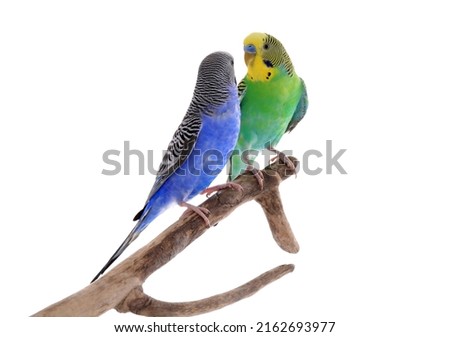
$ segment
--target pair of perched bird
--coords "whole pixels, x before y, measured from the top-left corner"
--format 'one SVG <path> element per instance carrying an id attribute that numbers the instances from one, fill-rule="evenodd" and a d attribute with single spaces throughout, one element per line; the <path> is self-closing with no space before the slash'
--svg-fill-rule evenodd
<path id="1" fill-rule="evenodd" d="M 94 281 L 110 266 L 153 220 L 171 205 L 176 204 L 183 206 L 196 213 L 209 225 L 208 210 L 186 203 L 192 198 L 202 192 L 211 193 L 226 187 L 241 188 L 231 181 L 248 169 L 253 174 L 263 188 L 263 174 L 253 166 L 254 155 L 250 155 L 256 150 L 267 149 L 275 153 L 290 167 L 294 168 L 293 163 L 285 155 L 274 148 L 285 133 L 293 130 L 306 113 L 308 102 L 306 88 L 302 79 L 296 75 L 292 62 L 282 44 L 273 36 L 263 33 L 253 33 L 244 39 L 245 62 L 249 71 L 238 86 L 235 78 L 233 57 L 225 52 L 216 52 L 209 55 L 200 64 L 197 81 L 191 103 L 183 120 L 174 134 L 160 165 L 155 182 L 143 208 L 134 218 L 138 222 L 125 240 L 93 280 Z M 227 163 L 229 159 L 231 163 L 228 184 L 207 188 Z M 211 161 L 215 169 L 211 170 Z"/>

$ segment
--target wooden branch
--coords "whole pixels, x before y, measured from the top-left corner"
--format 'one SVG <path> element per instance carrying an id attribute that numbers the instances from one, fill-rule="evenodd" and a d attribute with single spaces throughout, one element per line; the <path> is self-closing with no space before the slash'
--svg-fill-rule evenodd
<path id="1" fill-rule="evenodd" d="M 278 245 L 284 250 L 290 253 L 297 253 L 299 250 L 299 246 L 292 231 L 283 209 L 283 207 L 278 189 L 272 189 L 256 197 L 255 200 L 262 206 L 274 238 Z"/>
<path id="2" fill-rule="evenodd" d="M 144 293 L 142 287 L 138 287 L 128 294 L 126 299 L 117 306 L 116 310 L 120 312 L 132 312 L 143 316 L 160 317 L 184 317 L 197 315 L 213 311 L 234 303 L 244 298 L 249 297 L 268 284 L 278 279 L 294 270 L 294 265 L 281 265 L 263 274 L 239 287 L 227 292 L 197 301 L 187 302 L 166 302 L 157 300 L 149 296 Z"/>
<path id="3" fill-rule="evenodd" d="M 190 316 L 215 310 L 240 300 L 253 294 L 261 288 L 295 269 L 293 265 L 280 266 L 265 273 L 236 289 L 198 301 L 179 303 L 171 303 L 159 301 L 143 293 L 142 285 L 151 274 L 168 262 L 206 231 L 209 227 L 197 215 L 193 214 L 177 221 L 159 235 L 152 241 L 115 267 L 94 283 L 58 302 L 34 314 L 33 316 L 98 316 L 111 309 L 115 308 L 120 312 L 129 312 L 149 316 Z M 269 223 L 273 236 L 280 247 L 288 252 L 294 253 L 298 251 L 298 244 L 293 234 L 284 212 L 278 189 L 280 183 L 296 172 L 279 162 L 270 165 L 263 170 L 264 178 L 264 189 L 262 190 L 254 177 L 250 174 L 244 174 L 234 181 L 243 187 L 243 191 L 225 190 L 215 194 L 200 205 L 210 210 L 209 220 L 213 225 L 221 221 L 239 206 L 251 200 L 256 200 L 263 208 Z M 290 158 L 298 168 L 298 160 L 293 157 Z"/>

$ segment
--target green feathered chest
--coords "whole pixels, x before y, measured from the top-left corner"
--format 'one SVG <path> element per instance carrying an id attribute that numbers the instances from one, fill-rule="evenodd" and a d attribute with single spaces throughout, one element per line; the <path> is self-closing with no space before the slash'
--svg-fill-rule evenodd
<path id="1" fill-rule="evenodd" d="M 293 116 L 301 96 L 301 83 L 299 77 L 295 75 L 289 76 L 285 73 L 279 73 L 268 81 L 251 81 L 247 76 L 244 80 L 245 84 L 245 90 L 241 102 L 241 133 L 238 142 L 242 147 L 250 147 L 256 149 L 263 149 L 268 141 L 274 146 L 279 142 Z"/>

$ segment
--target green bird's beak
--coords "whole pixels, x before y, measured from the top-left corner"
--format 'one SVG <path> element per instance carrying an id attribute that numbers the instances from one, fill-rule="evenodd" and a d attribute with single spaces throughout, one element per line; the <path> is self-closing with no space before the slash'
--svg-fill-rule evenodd
<path id="1" fill-rule="evenodd" d="M 248 44 L 244 46 L 244 53 L 245 51 L 244 59 L 247 66 L 253 61 L 254 57 L 256 54 L 256 49 L 255 45 L 251 44 Z"/>
<path id="2" fill-rule="evenodd" d="M 252 54 L 256 54 L 256 49 L 255 45 L 251 44 L 248 44 L 244 46 L 244 51 L 247 53 Z"/>

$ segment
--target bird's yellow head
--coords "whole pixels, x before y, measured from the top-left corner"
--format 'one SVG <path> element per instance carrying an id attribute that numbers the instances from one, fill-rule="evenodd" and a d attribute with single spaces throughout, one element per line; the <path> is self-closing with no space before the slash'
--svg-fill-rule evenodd
<path id="1" fill-rule="evenodd" d="M 270 81 L 283 68 L 290 77 L 294 73 L 294 69 L 289 57 L 280 41 L 268 34 L 264 33 L 253 33 L 244 38 L 244 57 L 248 70 L 247 74 L 250 80 L 259 81 Z"/>

